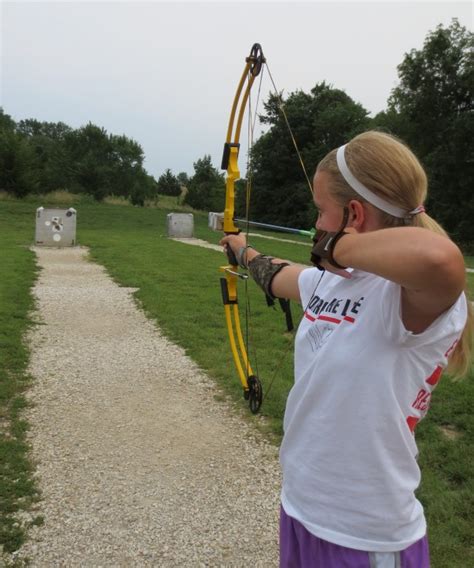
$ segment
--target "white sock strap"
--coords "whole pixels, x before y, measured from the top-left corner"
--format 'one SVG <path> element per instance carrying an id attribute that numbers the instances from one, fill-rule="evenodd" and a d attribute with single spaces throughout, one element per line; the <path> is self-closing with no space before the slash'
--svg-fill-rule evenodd
<path id="1" fill-rule="evenodd" d="M 403 209 L 392 204 L 374 193 L 357 180 L 348 167 L 345 158 L 345 144 L 337 149 L 337 164 L 340 171 L 346 182 L 362 197 L 367 201 L 379 209 L 395 217 L 402 218 L 424 212 L 424 208 L 422 205 L 413 210 L 408 212 Z"/>

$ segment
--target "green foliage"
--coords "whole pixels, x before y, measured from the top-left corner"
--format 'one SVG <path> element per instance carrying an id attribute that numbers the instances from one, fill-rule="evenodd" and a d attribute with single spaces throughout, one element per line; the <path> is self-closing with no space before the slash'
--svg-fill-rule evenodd
<path id="1" fill-rule="evenodd" d="M 187 173 L 185 172 L 180 172 L 179 174 L 178 172 L 177 178 L 182 187 L 186 187 L 189 182 L 189 177 Z"/>
<path id="2" fill-rule="evenodd" d="M 15 127 L 15 122 L 10 116 L 5 113 L 2 107 L 0 107 L 0 130 L 1 132 L 8 131 L 14 131 Z"/>
<path id="3" fill-rule="evenodd" d="M 19 511 L 28 509 L 37 496 L 37 490 L 32 475 L 32 466 L 28 459 L 28 445 L 26 439 L 26 425 L 22 417 L 22 410 L 26 405 L 24 391 L 29 379 L 26 370 L 28 359 L 28 353 L 23 337 L 30 324 L 29 313 L 33 306 L 33 301 L 29 292 L 36 275 L 36 270 L 33 253 L 25 246 L 30 240 L 31 226 L 34 219 L 34 210 L 28 213 L 26 204 L 21 204 L 18 209 L 19 202 L 12 201 L 0 204 L 0 262 L 2 276 L 0 280 L 0 534 L 0 548 L 7 552 L 12 552 L 20 547 L 25 538 L 25 526 L 15 518 Z"/>
<path id="4" fill-rule="evenodd" d="M 38 190 L 52 191 L 69 186 L 67 173 L 68 157 L 66 144 L 67 136 L 71 134 L 72 129 L 63 123 L 56 123 L 40 122 L 34 119 L 21 120 L 16 127 L 16 132 L 20 134 L 28 143 L 34 151 L 35 161 L 38 178 Z M 31 169 L 34 167 L 31 163 L 25 165 L 25 169 Z"/>
<path id="5" fill-rule="evenodd" d="M 76 192 L 87 193 L 91 195 L 98 201 L 102 201 L 104 197 L 111 194 L 125 196 L 129 195 L 138 202 L 142 201 L 141 194 L 146 197 L 149 192 L 148 183 L 144 182 L 146 173 L 143 168 L 143 151 L 139 145 L 123 136 L 108 135 L 105 130 L 90 123 L 70 134 L 67 139 L 72 159 L 71 170 L 71 181 Z M 137 184 L 145 185 L 138 189 Z"/>
<path id="6" fill-rule="evenodd" d="M 137 182 L 133 182 L 130 194 L 130 202 L 135 206 L 144 207 L 145 203 L 146 196 L 146 192 L 144 187 L 141 183 Z"/>
<path id="7" fill-rule="evenodd" d="M 430 191 L 427 205 L 429 210 L 457 240 L 466 244 L 474 242 L 474 202 L 472 190 L 474 183 L 474 159 L 472 151 L 472 141 L 474 137 L 474 35 L 455 20 L 446 28 L 441 25 L 427 35 L 422 49 L 410 51 L 398 67 L 400 83 L 393 91 L 389 100 L 388 110 L 375 118 L 375 124 L 383 127 L 404 139 L 422 161 L 428 172 Z"/>
<path id="8" fill-rule="evenodd" d="M 159 177 L 157 185 L 157 191 L 159 194 L 173 196 L 179 196 L 181 193 L 181 185 L 177 177 L 173 175 L 170 169 L 167 169 L 164 174 Z"/>
<path id="9" fill-rule="evenodd" d="M 314 223 L 315 213 L 307 180 L 300 164 L 284 118 L 280 108 L 280 97 L 272 93 L 264 105 L 266 114 L 260 117 L 262 123 L 269 125 L 269 129 L 253 146 L 251 157 L 252 193 L 251 204 L 252 209 L 251 216 L 260 221 L 302 228 L 310 226 Z M 325 154 L 369 126 L 368 112 L 358 103 L 354 102 L 346 93 L 323 82 L 315 86 L 309 94 L 299 91 L 290 94 L 284 104 L 284 109 L 302 157 L 308 176 L 312 178 L 317 164 Z M 239 214 L 243 214 L 244 198 L 242 191 L 239 195 Z"/>
<path id="10" fill-rule="evenodd" d="M 76 193 L 87 193 L 99 202 L 109 195 L 116 195 L 128 198 L 135 204 L 143 205 L 145 200 L 154 198 L 156 194 L 156 181 L 143 168 L 144 157 L 143 150 L 139 144 L 123 135 L 119 136 L 107 133 L 106 130 L 91 123 L 76 130 L 63 123 L 53 123 L 43 122 L 33 119 L 22 120 L 17 124 L 0 109 L 0 188 L 16 196 L 24 196 L 30 193 L 46 193 L 67 188 Z"/>
<path id="11" fill-rule="evenodd" d="M 187 186 L 188 190 L 184 199 L 184 203 L 198 210 L 213 211 L 218 211 L 222 210 L 225 189 L 223 176 L 217 169 L 212 166 L 210 155 L 206 155 L 193 164 L 194 170 L 194 174 L 190 179 Z"/>
<path id="12" fill-rule="evenodd" d="M 17 197 L 23 197 L 29 193 L 35 192 L 39 185 L 39 180 L 38 165 L 32 145 L 19 134 L 8 128 L 4 130 L 0 130 L 0 189 L 12 194 Z"/>

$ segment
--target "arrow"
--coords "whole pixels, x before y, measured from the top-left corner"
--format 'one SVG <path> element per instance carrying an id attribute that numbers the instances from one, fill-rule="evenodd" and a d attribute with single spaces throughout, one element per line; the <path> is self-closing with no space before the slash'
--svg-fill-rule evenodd
<path id="1" fill-rule="evenodd" d="M 263 228 L 272 230 L 278 232 L 282 232 L 301 235 L 302 236 L 313 238 L 315 233 L 315 229 L 308 230 L 304 230 L 293 228 L 286 227 L 270 224 L 258 222 L 251 221 L 247 221 L 242 219 L 234 218 L 235 222 L 251 226 Z"/>

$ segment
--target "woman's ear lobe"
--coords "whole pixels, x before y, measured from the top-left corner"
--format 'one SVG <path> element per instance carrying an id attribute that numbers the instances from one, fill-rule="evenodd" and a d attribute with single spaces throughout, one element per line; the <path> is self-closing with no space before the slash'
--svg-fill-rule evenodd
<path id="1" fill-rule="evenodd" d="M 364 222 L 365 218 L 364 209 L 362 203 L 356 200 L 351 200 L 348 207 L 349 211 L 349 218 L 348 225 L 356 229 L 360 229 Z"/>

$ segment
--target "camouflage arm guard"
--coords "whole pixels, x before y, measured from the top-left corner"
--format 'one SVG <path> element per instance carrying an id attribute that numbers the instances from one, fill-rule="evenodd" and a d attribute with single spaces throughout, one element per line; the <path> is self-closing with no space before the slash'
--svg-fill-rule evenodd
<path id="1" fill-rule="evenodd" d="M 285 266 L 289 266 L 289 263 L 285 262 L 274 264 L 272 263 L 273 257 L 260 254 L 252 259 L 249 263 L 248 267 L 252 277 L 265 293 L 273 299 L 276 299 L 271 290 L 272 280 Z"/>

